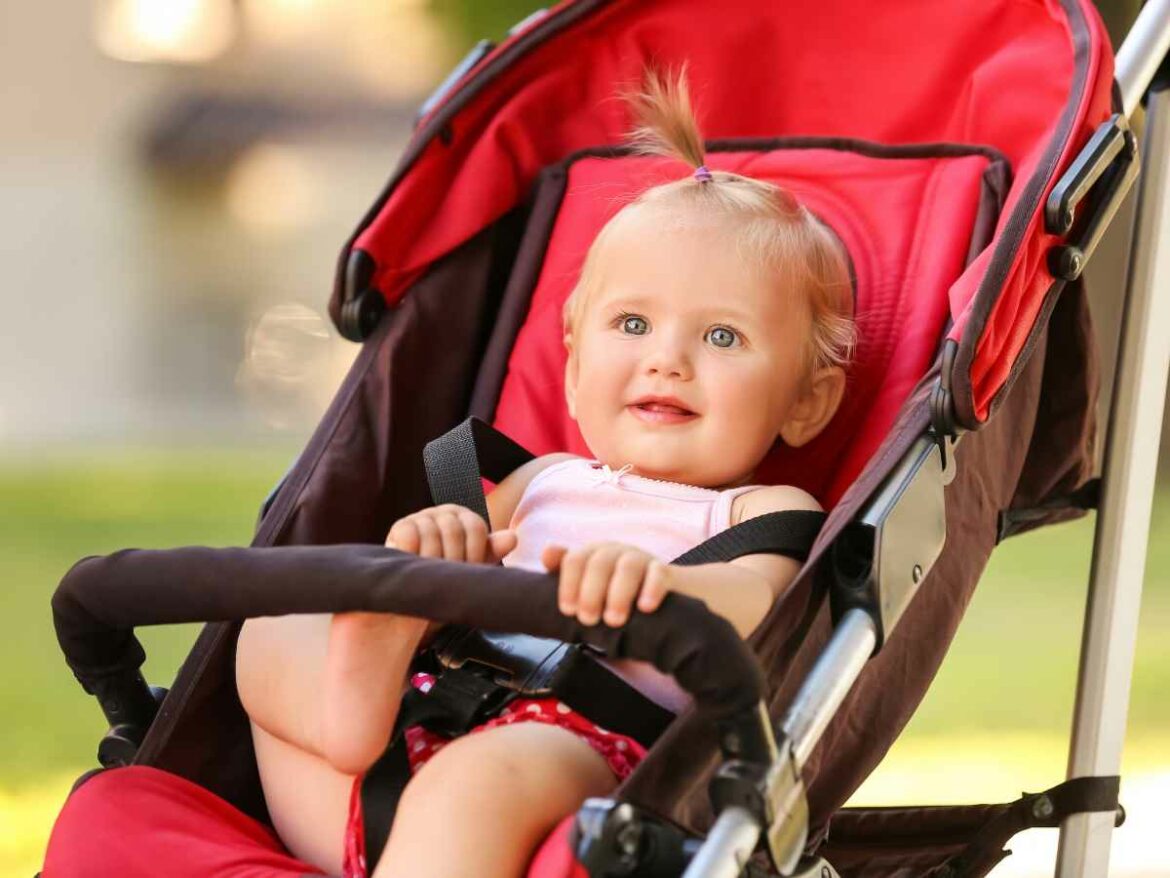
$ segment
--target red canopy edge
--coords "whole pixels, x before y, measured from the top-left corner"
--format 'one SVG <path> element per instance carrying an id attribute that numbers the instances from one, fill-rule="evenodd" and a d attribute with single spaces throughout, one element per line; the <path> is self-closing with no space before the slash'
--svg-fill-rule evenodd
<path id="1" fill-rule="evenodd" d="M 1106 35 L 1095 10 L 1083 0 L 969 3 L 962 0 L 926 0 L 861 8 L 858 0 L 779 4 L 757 0 L 666 0 L 652 4 L 629 0 L 580 0 L 559 5 L 549 15 L 507 41 L 465 77 L 420 128 L 394 177 L 346 247 L 367 251 L 377 265 L 372 283 L 394 304 L 427 266 L 523 201 L 540 169 L 582 148 L 620 142 L 630 122 L 614 94 L 620 86 L 638 82 L 646 65 L 688 66 L 704 132 L 710 138 L 812 135 L 865 139 L 892 144 L 939 142 L 990 145 L 1007 155 L 1016 175 L 994 241 L 947 291 L 959 350 L 955 375 L 956 414 L 963 426 L 977 427 L 1010 377 L 1054 284 L 1044 259 L 1052 240 L 1040 228 L 1039 210 L 1061 169 L 1109 111 L 1113 67 Z M 867 27 L 849 26 L 860 14 Z"/>

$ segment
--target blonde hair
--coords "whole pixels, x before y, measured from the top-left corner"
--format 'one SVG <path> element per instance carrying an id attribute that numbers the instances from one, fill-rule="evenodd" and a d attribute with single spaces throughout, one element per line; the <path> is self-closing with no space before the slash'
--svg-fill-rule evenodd
<path id="1" fill-rule="evenodd" d="M 855 344 L 851 282 L 847 253 L 835 233 L 783 188 L 767 182 L 724 171 L 707 171 L 705 149 L 690 99 L 685 66 L 672 75 L 648 70 L 642 90 L 623 95 L 633 108 L 637 124 L 629 136 L 634 153 L 676 158 L 696 169 L 697 174 L 646 190 L 609 220 L 589 249 L 580 278 L 564 305 L 564 327 L 570 336 L 588 297 L 599 281 L 599 264 L 608 239 L 617 234 L 627 219 L 644 209 L 698 213 L 734 224 L 738 252 L 755 266 L 777 277 L 782 285 L 806 292 L 812 327 L 807 352 L 807 375 L 827 366 L 847 366 Z"/>

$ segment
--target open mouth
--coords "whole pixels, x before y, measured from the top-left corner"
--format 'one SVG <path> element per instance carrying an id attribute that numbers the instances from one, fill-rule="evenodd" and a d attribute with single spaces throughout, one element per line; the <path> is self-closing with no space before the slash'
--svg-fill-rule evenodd
<path id="1" fill-rule="evenodd" d="M 658 424 L 676 424 L 688 422 L 698 417 L 698 413 L 687 408 L 678 401 L 655 398 L 646 398 L 634 402 L 627 406 L 628 410 L 637 418 L 647 423 Z"/>

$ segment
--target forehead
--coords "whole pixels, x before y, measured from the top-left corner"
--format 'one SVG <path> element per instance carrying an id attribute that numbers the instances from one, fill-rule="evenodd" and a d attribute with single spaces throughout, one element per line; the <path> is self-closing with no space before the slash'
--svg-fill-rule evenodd
<path id="1" fill-rule="evenodd" d="M 608 232 L 600 257 L 598 284 L 592 299 L 595 306 L 633 299 L 668 303 L 675 308 L 719 308 L 739 310 L 769 320 L 792 308 L 794 296 L 778 272 L 767 270 L 762 254 L 751 252 L 733 224 L 713 218 L 662 211 L 640 207 L 620 214 Z"/>

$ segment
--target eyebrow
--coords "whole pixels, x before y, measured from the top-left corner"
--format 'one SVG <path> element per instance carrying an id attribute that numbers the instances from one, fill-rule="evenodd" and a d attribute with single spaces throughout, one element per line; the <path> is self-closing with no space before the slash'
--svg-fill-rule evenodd
<path id="1" fill-rule="evenodd" d="M 760 319 L 760 316 L 723 303 L 703 305 L 697 311 L 708 319 L 716 321 L 723 319 L 730 321 L 749 322 Z M 644 294 L 636 293 L 625 294 L 619 293 L 611 293 L 599 295 L 596 304 L 602 308 L 618 306 L 635 308 L 648 304 L 660 304 L 651 302 Z"/>

